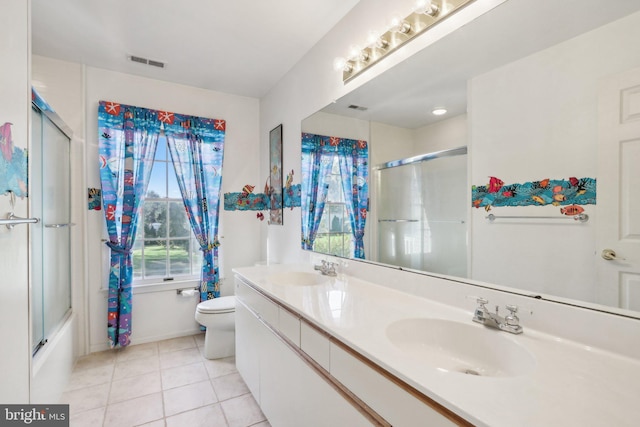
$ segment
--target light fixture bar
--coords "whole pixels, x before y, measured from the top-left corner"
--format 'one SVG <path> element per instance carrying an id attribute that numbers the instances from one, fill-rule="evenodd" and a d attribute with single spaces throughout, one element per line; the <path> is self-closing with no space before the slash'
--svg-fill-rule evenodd
<path id="1" fill-rule="evenodd" d="M 428 6 L 413 12 L 398 24 L 395 29 L 390 29 L 381 35 L 368 46 L 362 49 L 361 54 L 357 57 L 347 60 L 345 67 L 339 68 L 342 72 L 343 82 L 346 83 L 360 74 L 370 67 L 407 43 L 469 4 L 476 0 L 433 0 Z"/>

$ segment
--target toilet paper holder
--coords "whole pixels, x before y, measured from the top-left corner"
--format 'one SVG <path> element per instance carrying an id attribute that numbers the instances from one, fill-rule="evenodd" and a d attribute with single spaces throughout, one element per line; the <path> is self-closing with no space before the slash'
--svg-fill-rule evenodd
<path id="1" fill-rule="evenodd" d="M 189 296 L 193 296 L 198 294 L 199 287 L 195 287 L 193 288 L 188 288 L 176 289 L 176 291 L 177 295 L 186 297 Z"/>

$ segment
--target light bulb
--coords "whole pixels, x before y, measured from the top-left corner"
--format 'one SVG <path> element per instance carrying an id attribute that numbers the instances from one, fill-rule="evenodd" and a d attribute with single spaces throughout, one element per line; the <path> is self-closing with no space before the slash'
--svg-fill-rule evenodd
<path id="1" fill-rule="evenodd" d="M 447 109 L 445 108 L 440 107 L 432 109 L 432 113 L 434 115 L 439 116 L 443 115 L 447 113 Z"/>
<path id="2" fill-rule="evenodd" d="M 390 22 L 390 30 L 394 32 L 398 32 L 403 34 L 407 34 L 411 29 L 411 25 L 399 14 L 395 14 L 392 18 Z"/>
<path id="3" fill-rule="evenodd" d="M 359 60 L 361 55 L 361 48 L 357 45 L 351 45 L 349 49 L 349 54 L 348 56 L 349 60 L 356 61 L 354 60 Z"/>
<path id="4" fill-rule="evenodd" d="M 344 72 L 351 72 L 353 69 L 353 65 L 346 59 L 342 57 L 336 57 L 334 60 L 333 64 L 334 70 Z"/>
<path id="5" fill-rule="evenodd" d="M 439 11 L 439 7 L 434 4 L 432 0 L 416 0 L 414 8 L 414 12 L 418 14 L 425 14 L 431 16 L 436 16 Z"/>
<path id="6" fill-rule="evenodd" d="M 369 32 L 368 37 L 368 41 L 371 46 L 381 49 L 385 49 L 389 46 L 389 42 L 385 39 L 376 31 L 373 30 Z"/>

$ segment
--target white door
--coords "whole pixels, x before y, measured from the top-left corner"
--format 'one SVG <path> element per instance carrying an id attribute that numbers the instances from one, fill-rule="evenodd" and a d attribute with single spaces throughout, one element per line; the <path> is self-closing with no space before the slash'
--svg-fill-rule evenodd
<path id="1" fill-rule="evenodd" d="M 614 76 L 603 81 L 600 87 L 599 100 L 599 136 L 597 202 L 598 239 L 597 244 L 599 271 L 599 289 L 598 302 L 624 309 L 640 311 L 640 69 L 635 69 Z"/>

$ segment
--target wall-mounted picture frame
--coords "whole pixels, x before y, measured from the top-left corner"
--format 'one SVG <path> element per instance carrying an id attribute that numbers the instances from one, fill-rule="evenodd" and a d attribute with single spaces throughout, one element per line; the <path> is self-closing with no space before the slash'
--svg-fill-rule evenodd
<path id="1" fill-rule="evenodd" d="M 283 131 L 282 123 L 270 131 L 269 139 L 270 143 L 269 152 L 270 156 L 270 209 L 269 224 L 274 225 L 283 225 L 283 181 L 282 158 L 282 147 L 283 143 L 282 139 Z"/>

